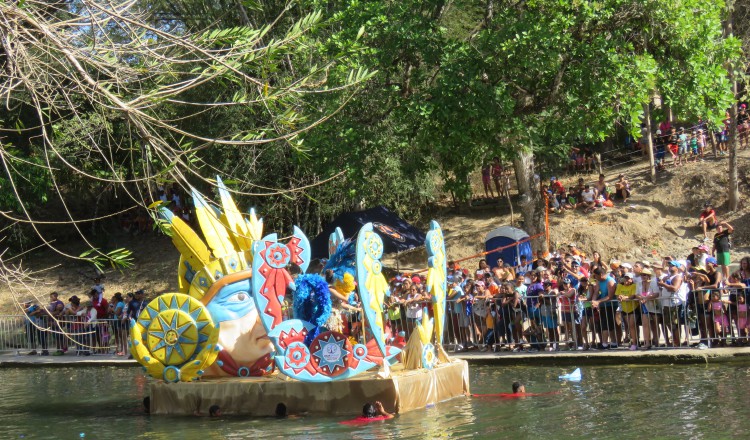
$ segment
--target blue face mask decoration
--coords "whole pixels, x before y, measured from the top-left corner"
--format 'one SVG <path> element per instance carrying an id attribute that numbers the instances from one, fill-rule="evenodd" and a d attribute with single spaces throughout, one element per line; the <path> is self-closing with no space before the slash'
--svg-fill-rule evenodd
<path id="1" fill-rule="evenodd" d="M 220 289 L 207 305 L 208 310 L 216 324 L 226 321 L 231 321 L 240 319 L 246 316 L 255 309 L 255 304 L 251 294 L 250 278 L 227 285 Z"/>

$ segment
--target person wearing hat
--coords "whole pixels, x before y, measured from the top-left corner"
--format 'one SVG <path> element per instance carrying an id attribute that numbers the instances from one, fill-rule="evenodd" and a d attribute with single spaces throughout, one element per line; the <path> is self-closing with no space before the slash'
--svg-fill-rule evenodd
<path id="1" fill-rule="evenodd" d="M 688 269 L 698 266 L 705 266 L 705 260 L 708 256 L 708 247 L 702 244 L 700 246 L 696 246 L 692 247 L 691 252 L 686 258 Z"/>
<path id="2" fill-rule="evenodd" d="M 695 312 L 700 338 L 700 342 L 708 346 L 710 345 L 708 337 L 712 326 L 708 325 L 711 321 L 711 309 L 709 301 L 710 297 L 709 292 L 703 288 L 710 284 L 713 277 L 708 276 L 709 271 L 703 266 L 694 266 L 686 276 L 690 289 L 689 297 Z M 718 273 L 714 269 L 713 273 Z"/>
<path id="3" fill-rule="evenodd" d="M 536 270 L 540 267 L 544 268 L 549 267 L 549 262 L 548 260 L 544 258 L 544 251 L 540 250 L 539 249 L 536 253 L 536 258 L 532 263 L 532 270 Z"/>
<path id="4" fill-rule="evenodd" d="M 711 204 L 712 203 L 705 203 L 701 212 L 699 216 L 699 225 L 702 229 L 704 237 L 704 241 L 708 240 L 707 233 L 708 230 L 712 230 L 716 228 L 718 224 L 716 214 Z"/>
<path id="5" fill-rule="evenodd" d="M 650 300 L 651 294 L 651 281 L 653 274 L 650 268 L 644 267 L 643 262 L 639 262 L 636 266 L 640 267 L 639 272 L 637 276 L 640 280 L 640 290 L 636 289 L 636 297 L 640 299 L 641 316 L 644 341 L 644 348 L 647 350 L 652 348 L 653 343 L 652 338 L 652 334 L 657 331 L 656 327 L 658 324 L 650 312 L 653 310 L 653 301 Z"/>
<path id="6" fill-rule="evenodd" d="M 44 308 L 37 304 L 35 304 L 33 300 L 27 300 L 22 303 L 23 312 L 26 316 L 25 325 L 28 345 L 31 350 L 27 355 L 35 355 L 39 354 L 36 349 L 37 341 L 42 348 L 41 355 L 48 355 L 46 333 L 43 329 L 45 324 L 43 316 L 44 316 Z"/>
<path id="7" fill-rule="evenodd" d="M 631 343 L 630 348 L 631 352 L 637 350 L 639 334 L 638 327 L 641 323 L 640 304 L 640 300 L 636 295 L 636 286 L 634 282 L 635 275 L 631 272 L 627 272 L 621 279 L 616 288 L 615 294 L 621 304 L 622 311 L 625 315 Z"/>
<path id="8" fill-rule="evenodd" d="M 669 259 L 668 264 L 669 275 L 657 284 L 661 289 L 660 299 L 665 326 L 663 328 L 671 334 L 671 342 L 665 334 L 669 346 L 675 347 L 680 346 L 681 334 L 680 328 L 682 323 L 684 323 L 684 305 L 687 299 L 688 285 L 685 281 L 681 272 L 682 264 L 678 261 Z"/>
<path id="9" fill-rule="evenodd" d="M 727 222 L 723 221 L 718 224 L 716 228 L 716 232 L 713 239 L 713 248 L 711 253 L 716 259 L 721 268 L 724 279 L 729 279 L 730 252 L 731 245 L 730 240 L 730 235 L 734 232 L 734 228 Z"/>
<path id="10" fill-rule="evenodd" d="M 609 265 L 610 273 L 611 273 L 613 277 L 618 277 L 620 269 L 621 263 L 619 260 L 612 260 Z"/>
<path id="11" fill-rule="evenodd" d="M 571 255 L 576 256 L 583 258 L 586 256 L 577 246 L 576 243 L 572 242 L 568 244 L 568 251 Z"/>
<path id="12" fill-rule="evenodd" d="M 67 347 L 63 338 L 62 329 L 59 322 L 62 318 L 65 305 L 59 298 L 59 295 L 56 291 L 49 294 L 50 301 L 46 308 L 47 315 L 44 319 L 47 321 L 46 325 L 51 328 L 54 329 L 53 338 L 57 347 L 57 351 L 52 356 L 59 356 L 65 354 L 63 349 L 67 350 Z"/>

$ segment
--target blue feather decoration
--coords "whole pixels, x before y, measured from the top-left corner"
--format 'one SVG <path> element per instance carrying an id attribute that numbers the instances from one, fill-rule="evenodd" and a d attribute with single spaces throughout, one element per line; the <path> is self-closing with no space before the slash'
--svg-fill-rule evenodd
<path id="1" fill-rule="evenodd" d="M 328 260 L 324 268 L 324 272 L 329 269 L 333 271 L 335 281 L 336 280 L 343 280 L 344 274 L 349 272 L 356 280 L 356 244 L 351 238 L 339 243 L 335 252 Z"/>
<path id="2" fill-rule="evenodd" d="M 293 302 L 294 317 L 311 323 L 318 327 L 322 326 L 327 322 L 331 312 L 331 299 L 328 285 L 323 277 L 318 274 L 304 274 L 297 277 L 295 281 L 296 287 Z"/>

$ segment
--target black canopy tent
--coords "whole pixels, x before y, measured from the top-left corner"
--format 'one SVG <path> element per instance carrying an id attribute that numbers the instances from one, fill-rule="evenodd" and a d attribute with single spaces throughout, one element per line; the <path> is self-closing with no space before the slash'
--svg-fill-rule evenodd
<path id="1" fill-rule="evenodd" d="M 322 233 L 312 240 L 312 258 L 328 258 L 328 241 L 330 234 L 334 232 L 335 228 L 340 227 L 346 238 L 353 237 L 365 223 L 372 222 L 375 230 L 383 240 L 385 254 L 401 252 L 424 245 L 426 237 L 424 233 L 383 206 L 380 206 L 366 210 L 341 214 L 325 227 Z"/>

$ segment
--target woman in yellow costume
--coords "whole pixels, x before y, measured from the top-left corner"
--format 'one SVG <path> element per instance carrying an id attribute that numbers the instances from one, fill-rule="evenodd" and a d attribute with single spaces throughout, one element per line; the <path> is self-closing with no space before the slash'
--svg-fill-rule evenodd
<path id="1" fill-rule="evenodd" d="M 349 273 L 345 273 L 342 279 L 335 279 L 334 270 L 328 269 L 325 273 L 326 281 L 329 286 L 329 290 L 331 297 L 332 306 L 331 314 L 325 326 L 328 330 L 343 333 L 346 322 L 343 316 L 345 310 L 355 315 L 361 309 L 349 304 L 349 298 L 356 287 L 353 275 Z"/>

